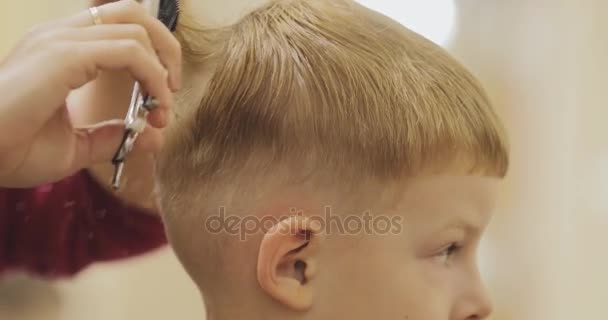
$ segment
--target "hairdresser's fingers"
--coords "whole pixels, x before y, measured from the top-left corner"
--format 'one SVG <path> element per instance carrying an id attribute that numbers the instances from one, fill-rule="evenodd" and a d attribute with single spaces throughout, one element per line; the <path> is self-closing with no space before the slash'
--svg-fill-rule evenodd
<path id="1" fill-rule="evenodd" d="M 106 163 L 111 161 L 122 139 L 124 132 L 124 124 L 122 120 L 111 120 L 84 128 L 79 128 L 75 130 L 76 138 L 74 157 L 72 161 L 71 171 L 76 171 L 82 168 L 90 167 L 95 164 Z M 148 127 L 137 137 L 134 147 L 134 151 L 139 151 L 155 153 L 159 151 L 163 144 L 163 136 L 161 130 L 150 127 Z"/>
<path id="2" fill-rule="evenodd" d="M 169 71 L 170 77 L 170 85 L 173 90 L 177 90 L 181 85 L 181 68 L 182 64 L 181 55 L 181 47 L 179 41 L 173 36 L 168 28 L 159 20 L 148 13 L 144 6 L 133 0 L 122 0 L 124 1 L 113 2 L 97 7 L 97 11 L 100 18 L 104 24 L 137 24 L 142 26 L 146 30 L 161 61 L 165 65 Z M 57 26 L 70 27 L 85 27 L 93 25 L 94 21 L 89 11 L 85 10 L 69 18 L 58 22 Z"/>
<path id="3" fill-rule="evenodd" d="M 146 31 L 142 26 L 135 24 L 115 24 L 113 25 L 104 25 L 81 28 L 76 28 L 60 29 L 54 32 L 59 34 L 55 37 L 74 41 L 101 40 L 123 40 L 130 39 L 138 42 L 143 46 L 152 54 L 155 54 Z M 166 114 L 168 111 L 166 106 L 158 110 L 153 111 L 148 118 L 151 125 L 158 127 L 165 127 L 167 119 Z M 127 106 L 125 103 L 125 110 Z"/>
<path id="4" fill-rule="evenodd" d="M 64 71 L 71 75 L 70 89 L 76 89 L 96 78 L 98 70 L 121 70 L 126 69 L 135 79 L 141 83 L 145 91 L 158 99 L 161 106 L 152 112 L 166 113 L 168 108 L 173 106 L 173 96 L 171 91 L 167 86 L 167 72 L 154 56 L 149 54 L 144 47 L 134 40 L 100 40 L 102 41 L 78 42 L 73 45 L 75 51 L 74 58 L 70 60 L 70 68 Z"/>
<path id="5" fill-rule="evenodd" d="M 169 109 L 163 108 L 164 109 L 157 108 L 149 113 L 147 117 L 147 123 L 156 128 L 163 128 L 167 126 L 168 125 L 171 118 L 171 112 Z"/>
<path id="6" fill-rule="evenodd" d="M 137 24 L 114 24 L 112 25 L 105 25 L 93 26 L 76 29 L 63 29 L 56 31 L 58 34 L 55 38 L 72 41 L 84 41 L 107 40 L 126 40 L 128 39 L 137 41 L 151 53 L 155 55 L 155 50 L 145 28 Z"/>
<path id="7" fill-rule="evenodd" d="M 155 50 L 148 35 L 146 30 L 141 25 L 133 24 L 114 24 L 112 25 L 106 25 L 92 26 L 81 28 L 52 28 L 44 32 L 33 32 L 30 39 L 20 45 L 17 54 L 22 56 L 32 52 L 37 52 L 47 50 L 51 46 L 60 41 L 84 41 L 132 39 L 137 41 L 145 47 L 150 53 L 155 54 Z"/>

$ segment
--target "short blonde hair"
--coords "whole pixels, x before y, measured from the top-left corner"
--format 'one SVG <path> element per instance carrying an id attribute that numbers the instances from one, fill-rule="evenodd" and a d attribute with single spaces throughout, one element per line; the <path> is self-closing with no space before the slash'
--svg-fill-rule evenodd
<path id="1" fill-rule="evenodd" d="M 186 101 L 189 106 L 170 137 L 165 151 L 159 162 L 160 181 L 172 193 L 183 192 L 185 188 L 234 177 L 240 171 L 250 168 L 261 174 L 273 171 L 280 162 L 293 164 L 293 175 L 325 174 L 342 183 L 367 177 L 393 179 L 415 174 L 431 166 L 440 168 L 459 158 L 466 159 L 471 169 L 495 176 L 504 177 L 508 166 L 507 143 L 500 122 L 480 84 L 471 74 L 440 47 L 391 20 L 350 0 L 278 0 L 254 11 L 233 25 L 219 30 L 201 30 L 185 22 L 179 28 L 187 62 L 213 66 L 212 77 L 206 85 L 190 83 L 191 90 L 205 91 L 202 101 Z M 296 168 L 308 168 L 302 173 Z"/>

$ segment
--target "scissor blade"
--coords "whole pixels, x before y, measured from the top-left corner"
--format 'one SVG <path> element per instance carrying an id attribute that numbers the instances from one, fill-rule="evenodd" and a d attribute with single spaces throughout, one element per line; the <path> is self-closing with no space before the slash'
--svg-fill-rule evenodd
<path id="1" fill-rule="evenodd" d="M 132 133 L 131 130 L 126 129 L 123 136 L 121 143 L 114 156 L 112 160 L 112 164 L 114 165 L 115 169 L 114 174 L 112 180 L 112 186 L 114 189 L 118 189 L 120 185 L 120 181 L 122 174 L 122 172 L 124 165 L 125 158 L 128 151 L 128 140 Z"/>
<path id="2" fill-rule="evenodd" d="M 117 190 L 120 186 L 120 181 L 122 174 L 124 166 L 124 162 L 119 162 L 115 164 L 115 169 L 114 174 L 112 180 L 112 185 L 113 189 Z"/>

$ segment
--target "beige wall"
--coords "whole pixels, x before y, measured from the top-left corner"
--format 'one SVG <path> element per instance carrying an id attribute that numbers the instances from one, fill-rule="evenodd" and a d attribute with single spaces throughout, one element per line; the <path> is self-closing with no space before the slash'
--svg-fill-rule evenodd
<path id="1" fill-rule="evenodd" d="M 510 130 L 513 149 L 512 167 L 499 213 L 491 227 L 483 256 L 485 272 L 497 302 L 497 319 L 608 319 L 604 305 L 608 298 L 608 275 L 607 233 L 608 223 L 608 116 L 607 105 L 608 43 L 606 39 L 608 2 L 601 0 L 482 0 L 458 0 L 460 18 L 459 29 L 449 48 L 477 73 L 486 84 Z M 48 285 L 19 278 L 0 286 L 0 318 L 7 319 L 11 310 L 26 310 L 37 319 L 201 319 L 202 307 L 195 289 L 181 270 L 171 252 L 167 249 L 125 263 L 95 266 L 74 280 Z M 33 1 L 0 2 L 0 56 L 35 22 L 67 13 L 86 6 L 82 0 Z M 36 318 L 35 312 L 46 314 Z"/>
<path id="2" fill-rule="evenodd" d="M 0 54 L 4 53 L 30 28 L 36 23 L 62 16 L 74 12 L 79 9 L 86 8 L 86 1 L 82 0 L 55 0 L 51 1 L 33 0 L 28 1 L 0 1 Z"/>
<path id="3" fill-rule="evenodd" d="M 493 263 L 497 268 L 491 281 L 500 312 L 513 319 L 607 319 L 608 313 L 605 309 L 608 262 L 605 246 L 608 242 L 608 127 L 605 123 L 608 117 L 606 84 L 608 43 L 605 36 L 608 2 L 600 0 L 514 1 L 492 0 L 460 0 L 460 31 L 451 49 L 484 80 L 506 121 L 512 138 L 513 158 L 504 203 L 492 226 L 489 238 L 492 247 Z"/>

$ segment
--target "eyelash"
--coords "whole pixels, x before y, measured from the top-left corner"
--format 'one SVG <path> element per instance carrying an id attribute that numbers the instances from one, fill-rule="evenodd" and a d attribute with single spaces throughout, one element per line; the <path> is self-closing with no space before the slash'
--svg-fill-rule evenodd
<path id="1" fill-rule="evenodd" d="M 451 257 L 461 249 L 461 247 L 459 244 L 455 243 L 451 243 L 448 247 L 441 251 L 438 255 L 438 257 L 446 259 L 444 263 L 448 264 L 449 259 Z"/>

